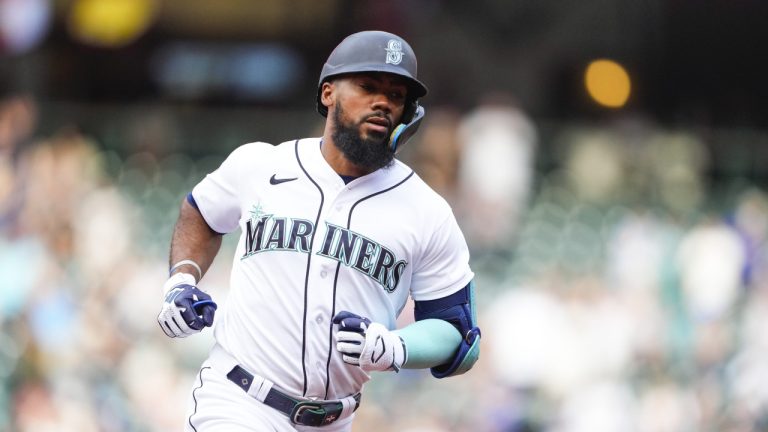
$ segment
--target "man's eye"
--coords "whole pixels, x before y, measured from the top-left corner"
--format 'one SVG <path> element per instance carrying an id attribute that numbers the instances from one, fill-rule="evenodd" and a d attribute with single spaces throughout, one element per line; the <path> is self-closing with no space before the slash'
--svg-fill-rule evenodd
<path id="1" fill-rule="evenodd" d="M 389 96 L 394 100 L 403 100 L 405 97 L 403 93 L 398 92 L 394 92 Z"/>
<path id="2" fill-rule="evenodd" d="M 359 85 L 363 90 L 370 91 L 371 91 L 373 87 L 369 84 L 367 83 L 363 83 Z"/>

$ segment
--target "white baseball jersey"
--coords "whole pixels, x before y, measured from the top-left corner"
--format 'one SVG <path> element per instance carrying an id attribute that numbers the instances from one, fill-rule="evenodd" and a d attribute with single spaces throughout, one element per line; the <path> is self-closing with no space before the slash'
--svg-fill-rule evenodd
<path id="1" fill-rule="evenodd" d="M 328 399 L 342 398 L 358 392 L 370 377 L 358 367 L 344 363 L 337 350 L 332 316 L 345 309 L 392 329 L 410 294 L 417 301 L 437 299 L 458 291 L 473 279 L 466 243 L 448 204 L 401 161 L 346 184 L 321 155 L 319 137 L 273 145 L 255 142 L 238 147 L 222 164 L 195 187 L 192 194 L 208 226 L 222 234 L 241 228 L 242 232 L 233 261 L 230 292 L 227 304 L 218 311 L 213 337 L 241 366 L 270 380 L 285 391 L 300 396 Z"/>

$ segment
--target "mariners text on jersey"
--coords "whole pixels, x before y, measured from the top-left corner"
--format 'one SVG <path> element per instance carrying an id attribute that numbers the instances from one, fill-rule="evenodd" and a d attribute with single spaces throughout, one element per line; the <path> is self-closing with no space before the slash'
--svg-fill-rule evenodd
<path id="1" fill-rule="evenodd" d="M 375 280 L 389 293 L 395 290 L 408 263 L 404 260 L 398 260 L 394 253 L 388 248 L 373 240 L 346 228 L 326 222 L 326 232 L 323 238 L 323 243 L 317 254 L 335 260 L 368 276 Z M 245 223 L 245 249 L 241 261 L 258 253 L 268 251 L 289 251 L 310 253 L 310 240 L 315 231 L 315 225 L 309 220 L 279 217 L 269 214 L 255 214 Z"/>

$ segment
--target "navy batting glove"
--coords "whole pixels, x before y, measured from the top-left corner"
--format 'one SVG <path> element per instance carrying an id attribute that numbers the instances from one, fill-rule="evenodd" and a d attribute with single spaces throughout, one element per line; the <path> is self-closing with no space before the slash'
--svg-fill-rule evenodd
<path id="1" fill-rule="evenodd" d="M 371 324 L 371 320 L 347 311 L 340 311 L 333 319 L 333 323 L 339 325 L 339 331 L 348 331 L 365 334 L 365 332 Z"/>
<path id="2" fill-rule="evenodd" d="M 217 306 L 210 296 L 195 286 L 187 285 L 179 285 L 166 295 L 166 302 L 172 301 L 179 310 L 182 318 L 192 329 L 200 331 L 205 327 L 210 327 L 213 323 L 213 319 Z"/>
<path id="3" fill-rule="evenodd" d="M 158 317 L 158 321 L 165 334 L 170 337 L 185 337 L 201 331 L 205 327 L 209 327 L 213 324 L 214 316 L 217 306 L 209 295 L 195 286 L 194 278 L 189 275 L 178 273 L 169 279 L 166 283 L 167 290 L 162 309 Z"/>

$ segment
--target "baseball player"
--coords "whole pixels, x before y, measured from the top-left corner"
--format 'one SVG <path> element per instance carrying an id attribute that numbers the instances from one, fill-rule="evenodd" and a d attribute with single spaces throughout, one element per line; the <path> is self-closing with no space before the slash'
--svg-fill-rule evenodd
<path id="1" fill-rule="evenodd" d="M 317 94 L 317 110 L 327 119 L 322 137 L 291 140 L 275 146 L 260 142 L 246 144 L 233 151 L 220 167 L 196 185 L 183 203 L 172 238 L 170 279 L 164 284 L 165 300 L 157 320 L 168 337 L 186 337 L 213 325 L 217 304 L 197 286 L 219 250 L 223 234 L 242 229 L 233 261 L 228 302 L 216 313 L 215 342 L 192 387 L 186 431 L 349 431 L 364 385 L 372 371 L 398 371 L 402 368 L 431 368 L 432 376 L 442 378 L 467 372 L 478 358 L 480 333 L 475 321 L 473 284 L 467 245 L 448 204 L 425 184 L 410 168 L 393 157 L 415 131 L 425 114 L 417 102 L 428 90 L 417 78 L 417 59 L 408 43 L 396 35 L 379 31 L 367 31 L 350 35 L 336 47 L 321 70 Z M 394 325 L 409 296 L 415 301 L 415 323 L 396 330 Z"/>

